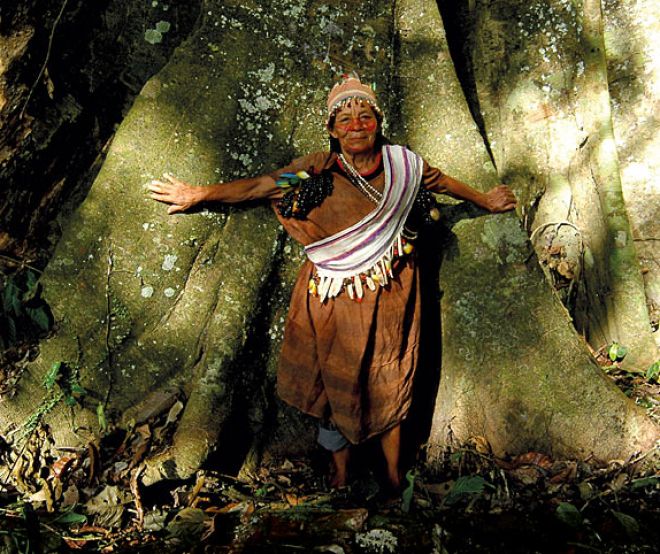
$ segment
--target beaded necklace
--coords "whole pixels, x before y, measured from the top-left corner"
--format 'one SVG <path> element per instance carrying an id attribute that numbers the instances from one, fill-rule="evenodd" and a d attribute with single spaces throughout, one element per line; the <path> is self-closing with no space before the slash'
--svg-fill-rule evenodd
<path id="1" fill-rule="evenodd" d="M 352 165 L 348 163 L 344 156 L 340 153 L 338 156 L 342 166 L 346 171 L 347 175 L 354 186 L 375 204 L 379 204 L 382 198 L 383 193 L 371 185 Z"/>

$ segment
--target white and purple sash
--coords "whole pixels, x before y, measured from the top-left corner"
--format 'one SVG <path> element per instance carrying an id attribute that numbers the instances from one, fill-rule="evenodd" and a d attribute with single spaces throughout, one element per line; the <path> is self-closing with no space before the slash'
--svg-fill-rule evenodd
<path id="1" fill-rule="evenodd" d="M 382 150 L 385 175 L 383 196 L 374 210 L 355 224 L 335 234 L 305 246 L 305 254 L 314 264 L 321 281 L 319 285 L 319 294 L 322 303 L 327 297 L 335 297 L 346 285 L 351 296 L 355 294 L 362 298 L 362 286 L 359 274 L 374 275 L 381 285 L 387 284 L 388 276 L 392 277 L 390 262 L 393 256 L 394 247 L 398 244 L 398 251 L 401 252 L 401 232 L 412 207 L 422 179 L 423 162 L 421 157 L 401 146 L 393 145 L 385 145 Z"/>

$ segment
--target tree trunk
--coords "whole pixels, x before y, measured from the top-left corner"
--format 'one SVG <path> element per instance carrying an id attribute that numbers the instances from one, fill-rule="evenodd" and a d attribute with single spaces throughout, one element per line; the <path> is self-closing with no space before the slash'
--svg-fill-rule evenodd
<path id="1" fill-rule="evenodd" d="M 25 374 L 17 395 L 0 403 L 1 435 L 36 414 L 49 425 L 56 446 L 83 443 L 99 433 L 99 404 L 114 422 L 142 421 L 164 404 L 163 394 L 179 394 L 186 403 L 171 449 L 149 462 L 144 482 L 191 475 L 208 457 L 235 469 L 262 456 L 304 451 L 314 445 L 304 417 L 274 401 L 273 380 L 289 290 L 302 259 L 298 248 L 285 238 L 268 206 L 218 207 L 192 215 L 166 216 L 164 207 L 146 198 L 144 183 L 166 171 L 194 183 L 215 182 L 271 169 L 301 154 L 326 147 L 322 106 L 337 72 L 358 67 L 365 82 L 374 81 L 398 140 L 407 141 L 433 163 L 481 187 L 497 182 L 497 175 L 464 100 L 451 62 L 436 4 L 418 1 L 396 3 L 397 42 L 392 51 L 394 19 L 391 2 L 364 3 L 349 10 L 340 2 L 312 1 L 283 9 L 279 3 L 253 5 L 205 0 L 197 31 L 178 49 L 166 67 L 147 83 L 117 132 L 106 161 L 83 205 L 70 219 L 42 282 L 58 326 L 53 337 L 42 342 L 40 355 Z M 460 440 L 484 435 L 498 454 L 536 448 L 571 457 L 618 458 L 651 445 L 658 429 L 601 373 L 546 282 L 515 214 L 485 216 L 461 206 L 445 208 L 447 233 L 439 283 L 442 293 L 443 372 L 434 413 L 430 393 L 416 399 L 428 427 L 432 421 L 431 456 L 447 446 L 449 429 Z M 88 391 L 73 412 L 62 403 L 35 402 L 46 394 L 41 384 L 55 362 L 62 362 Z M 438 344 L 437 312 L 428 314 L 427 344 Z M 437 384 L 439 362 L 426 368 Z M 526 183 L 518 178 L 514 184 L 521 194 Z M 437 250 L 421 263 L 437 262 Z M 425 274 L 432 286 L 437 270 Z"/>
<path id="2" fill-rule="evenodd" d="M 651 320 L 655 330 L 656 341 L 660 346 L 660 334 L 657 330 L 660 317 L 660 207 L 657 201 L 660 190 L 660 160 L 656 154 L 660 149 L 660 55 L 658 51 L 658 29 L 660 25 L 660 6 L 659 2 L 641 0 L 631 1 L 608 0 L 603 3 L 605 19 L 605 48 L 608 66 L 609 89 L 612 99 L 614 130 L 619 157 L 624 198 L 633 230 L 633 237 L 642 266 Z"/>
<path id="3" fill-rule="evenodd" d="M 595 349 L 614 342 L 626 345 L 630 351 L 623 363 L 628 367 L 643 371 L 658 358 L 647 309 L 644 289 L 621 190 L 618 160 L 612 130 L 599 0 L 573 3 L 507 1 L 477 2 L 473 15 L 471 66 L 477 91 L 476 106 L 483 115 L 485 131 L 500 175 L 504 180 L 523 175 L 531 181 L 531 189 L 524 198 L 533 211 L 523 214 L 530 221 L 537 250 L 550 275 L 564 290 L 577 327 Z"/>
<path id="4" fill-rule="evenodd" d="M 484 437 L 498 455 L 518 453 L 534 449 L 565 457 L 582 457 L 592 454 L 601 461 L 630 454 L 638 449 L 651 447 L 658 429 L 609 381 L 592 358 L 583 340 L 577 335 L 564 308 L 548 286 L 530 244 L 514 214 L 474 216 L 473 210 L 454 210 L 446 221 L 448 231 L 439 279 L 442 296 L 442 362 L 440 383 L 429 441 L 431 460 L 438 458 L 444 447 L 455 441 L 462 443 L 476 437 Z M 397 1 L 397 20 L 400 43 L 399 66 L 404 134 L 413 148 L 449 173 L 485 189 L 497 183 L 497 175 L 466 104 L 453 68 L 442 23 L 433 2 L 422 0 Z M 527 196 L 525 174 L 509 174 L 509 181 L 522 199 Z"/>
<path id="5" fill-rule="evenodd" d="M 55 220 L 59 212 L 67 212 L 83 198 L 100 166 L 104 148 L 125 108 L 138 93 L 148 78 L 164 65 L 175 47 L 192 28 L 200 2 L 170 1 L 166 8 L 139 0 L 105 0 L 94 2 L 79 0 L 10 0 L 0 4 L 0 183 L 0 251 L 19 257 L 33 258 L 40 248 L 48 252 L 47 241 L 59 238 Z M 158 44 L 145 41 L 145 28 L 154 27 L 160 19 L 171 25 Z"/>

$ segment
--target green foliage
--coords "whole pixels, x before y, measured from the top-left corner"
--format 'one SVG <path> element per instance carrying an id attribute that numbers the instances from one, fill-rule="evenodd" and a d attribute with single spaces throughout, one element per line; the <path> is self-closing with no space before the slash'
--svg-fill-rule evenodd
<path id="1" fill-rule="evenodd" d="M 105 432 L 107 429 L 107 420 L 105 415 L 105 411 L 103 403 L 99 403 L 96 410 L 99 426 L 102 432 Z"/>
<path id="2" fill-rule="evenodd" d="M 615 362 L 622 361 L 628 352 L 628 350 L 626 347 L 614 342 L 608 349 L 608 355 L 611 361 Z"/>
<path id="3" fill-rule="evenodd" d="M 145 33 L 145 41 L 153 45 L 162 42 L 162 33 L 155 29 L 148 29 Z"/>
<path id="4" fill-rule="evenodd" d="M 415 475 L 412 471 L 408 471 L 405 476 L 408 483 L 402 494 L 402 504 L 401 508 L 404 512 L 408 512 L 410 508 L 411 503 L 413 496 L 414 489 Z"/>
<path id="5" fill-rule="evenodd" d="M 556 509 L 555 514 L 558 519 L 570 527 L 577 529 L 581 528 L 583 523 L 583 518 L 581 512 L 573 504 L 566 502 L 560 502 Z"/>
<path id="6" fill-rule="evenodd" d="M 457 479 L 452 486 L 445 499 L 445 503 L 450 505 L 457 502 L 464 497 L 482 494 L 486 487 L 494 488 L 494 487 L 483 478 L 475 475 L 476 476 L 464 476 Z"/>
<path id="7" fill-rule="evenodd" d="M 639 524 L 635 518 L 627 514 L 613 510 L 611 512 L 624 529 L 626 533 L 630 538 L 634 538 L 638 534 L 640 529 Z"/>
<path id="8" fill-rule="evenodd" d="M 85 395 L 87 391 L 79 384 L 79 372 L 78 368 L 69 366 L 62 362 L 58 361 L 53 363 L 49 371 L 44 378 L 43 386 L 49 391 L 53 389 L 55 384 L 59 385 L 65 401 L 67 405 L 72 406 L 76 404 L 78 398 Z"/>
<path id="9" fill-rule="evenodd" d="M 171 27 L 171 24 L 167 21 L 159 21 L 156 25 L 156 30 L 161 33 L 165 33 L 169 31 Z"/>
<path id="10" fill-rule="evenodd" d="M 65 524 L 70 525 L 79 524 L 83 524 L 87 522 L 87 516 L 70 510 L 70 511 L 65 512 L 55 518 L 52 522 L 53 523 Z"/>
<path id="11" fill-rule="evenodd" d="M 646 477 L 635 479 L 631 482 L 631 489 L 634 490 L 648 486 L 656 486 L 660 485 L 660 476 L 649 476 L 651 477 Z"/>
<path id="12" fill-rule="evenodd" d="M 51 367 L 51 368 L 44 378 L 43 386 L 48 390 L 51 390 L 54 386 L 58 379 L 60 375 L 60 371 L 62 363 L 60 362 L 54 362 Z"/>
<path id="13" fill-rule="evenodd" d="M 660 359 L 651 365 L 648 369 L 645 376 L 647 381 L 651 382 L 653 381 L 660 382 L 658 378 L 660 377 Z"/>
<path id="14" fill-rule="evenodd" d="M 151 44 L 157 44 L 162 42 L 163 38 L 163 34 L 167 33 L 170 30 L 171 26 L 170 22 L 162 20 L 156 23 L 155 28 L 146 30 L 144 37 L 147 42 Z"/>
<path id="15" fill-rule="evenodd" d="M 23 425 L 20 433 L 19 438 L 23 438 L 31 434 L 33 430 L 37 427 L 43 416 L 50 412 L 60 401 L 64 400 L 65 404 L 71 407 L 75 406 L 80 398 L 88 392 L 79 384 L 79 369 L 74 366 L 70 366 L 63 362 L 59 361 L 53 363 L 50 369 L 45 376 L 43 381 L 43 385 L 47 393 L 35 410 Z"/>
<path id="16" fill-rule="evenodd" d="M 29 436 L 37 427 L 43 416 L 48 413 L 64 398 L 64 394 L 60 391 L 53 391 L 47 395 L 37 407 L 35 411 L 31 414 L 21 428 L 18 438 L 22 439 Z"/>
<path id="17" fill-rule="evenodd" d="M 0 276 L 0 348 L 6 349 L 20 342 L 37 339 L 49 331 L 52 323 L 52 318 L 48 306 L 41 297 L 41 289 L 36 272 L 29 269 L 6 276 Z"/>

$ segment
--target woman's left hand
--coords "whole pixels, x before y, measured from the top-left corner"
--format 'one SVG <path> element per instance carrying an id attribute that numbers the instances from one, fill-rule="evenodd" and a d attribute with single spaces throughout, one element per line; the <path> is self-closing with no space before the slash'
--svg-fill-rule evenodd
<path id="1" fill-rule="evenodd" d="M 517 202 L 514 194 L 508 186 L 504 185 L 499 185 L 485 193 L 486 200 L 485 204 L 485 208 L 492 213 L 499 213 L 508 211 L 516 207 Z"/>

